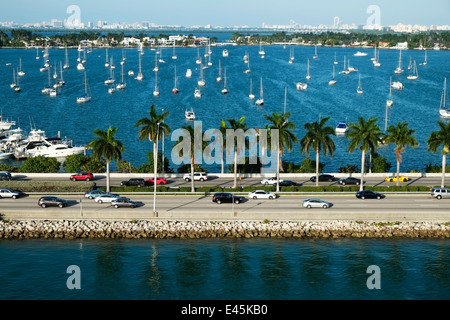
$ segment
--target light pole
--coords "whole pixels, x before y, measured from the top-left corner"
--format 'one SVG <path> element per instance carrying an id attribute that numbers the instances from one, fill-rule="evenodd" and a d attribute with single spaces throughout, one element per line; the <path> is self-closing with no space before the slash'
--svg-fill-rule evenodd
<path id="1" fill-rule="evenodd" d="M 154 150 L 154 191 L 153 208 L 153 212 L 155 216 L 156 214 L 156 195 L 157 177 L 157 158 L 158 154 L 159 136 L 159 132 L 160 124 L 158 121 L 157 125 L 156 146 L 156 150 Z"/>
<path id="2" fill-rule="evenodd" d="M 163 167 L 165 167 L 164 156 L 164 133 L 162 136 L 162 173 L 164 176 L 165 171 L 164 173 L 165 168 Z M 162 113 L 164 113 L 164 108 L 162 108 Z M 163 122 L 164 124 L 164 120 L 163 118 Z"/>

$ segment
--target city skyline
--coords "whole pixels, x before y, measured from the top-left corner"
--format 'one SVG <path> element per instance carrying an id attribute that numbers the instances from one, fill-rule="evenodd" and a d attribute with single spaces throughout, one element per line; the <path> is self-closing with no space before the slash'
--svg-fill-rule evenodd
<path id="1" fill-rule="evenodd" d="M 293 23 L 301 25 L 333 25 L 336 15 L 342 24 L 362 26 L 371 23 L 378 23 L 383 26 L 401 24 L 422 25 L 447 25 L 450 8 L 450 2 L 443 0 L 429 0 L 427 6 L 423 6 L 423 1 L 419 0 L 406 1 L 372 0 L 338 2 L 330 0 L 315 2 L 280 0 L 274 5 L 273 1 L 263 0 L 247 0 L 243 2 L 235 0 L 219 1 L 196 0 L 195 2 L 189 2 L 182 0 L 173 0 L 168 3 L 161 3 L 154 1 L 133 0 L 125 3 L 121 2 L 114 3 L 104 0 L 94 1 L 79 0 L 75 2 L 67 0 L 61 0 L 56 3 L 49 0 L 42 0 L 38 2 L 27 0 L 20 0 L 13 2 L 8 2 L 2 5 L 1 22 L 11 21 L 20 24 L 29 24 L 47 22 L 54 20 L 63 21 L 73 19 L 76 12 L 67 8 L 77 5 L 81 22 L 86 25 L 90 23 L 96 27 L 98 21 L 129 24 L 147 22 L 151 24 L 162 26 L 181 26 L 186 27 L 195 26 L 230 27 L 237 26 L 260 27 L 264 25 L 289 25 Z"/>

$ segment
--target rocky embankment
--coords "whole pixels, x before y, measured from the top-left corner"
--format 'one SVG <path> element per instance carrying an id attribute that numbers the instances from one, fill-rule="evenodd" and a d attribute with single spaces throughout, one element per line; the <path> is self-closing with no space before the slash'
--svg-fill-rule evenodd
<path id="1" fill-rule="evenodd" d="M 56 238 L 65 238 L 69 239 L 82 238 L 125 238 L 129 239 L 146 238 L 216 238 L 220 237 L 243 238 L 262 237 L 281 238 L 389 238 L 393 237 L 408 238 L 450 238 L 450 223 L 414 222 L 377 222 L 355 221 L 305 222 L 271 221 L 205 221 L 201 222 L 185 221 L 109 221 L 94 221 L 82 220 L 78 221 L 63 220 L 59 221 L 0 221 L 0 239 Z"/>

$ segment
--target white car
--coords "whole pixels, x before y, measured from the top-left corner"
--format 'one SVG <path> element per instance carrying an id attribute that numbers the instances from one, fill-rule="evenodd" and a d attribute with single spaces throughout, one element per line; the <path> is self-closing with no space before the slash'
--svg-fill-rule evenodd
<path id="1" fill-rule="evenodd" d="M 207 174 L 204 172 L 194 172 L 194 181 L 202 181 L 207 180 Z M 185 174 L 184 173 L 183 179 L 187 181 L 191 181 L 191 174 L 189 173 Z"/>
<path id="2" fill-rule="evenodd" d="M 261 184 L 267 185 L 271 184 L 273 185 L 277 183 L 277 181 L 276 177 L 274 177 L 270 178 L 261 180 Z M 284 180 L 280 179 L 278 180 L 281 182 Z"/>
<path id="3" fill-rule="evenodd" d="M 115 199 L 120 198 L 120 196 L 112 194 L 104 194 L 94 198 L 94 201 L 101 204 L 101 203 L 106 202 L 111 202 Z"/>
<path id="4" fill-rule="evenodd" d="M 249 192 L 248 197 L 252 199 L 267 199 L 272 200 L 276 198 L 277 197 L 276 194 L 262 190 L 254 190 L 256 191 Z"/>
<path id="5" fill-rule="evenodd" d="M 19 197 L 21 194 L 21 192 L 15 191 L 11 189 L 7 188 L 3 188 L 1 189 L 0 190 L 0 198 L 11 198 L 15 199 Z"/>
<path id="6" fill-rule="evenodd" d="M 303 207 L 310 208 L 315 208 L 313 207 L 320 208 L 324 208 L 324 209 L 332 207 L 334 205 L 331 203 L 320 199 L 316 199 L 312 198 L 314 199 L 309 199 L 303 200 Z"/>

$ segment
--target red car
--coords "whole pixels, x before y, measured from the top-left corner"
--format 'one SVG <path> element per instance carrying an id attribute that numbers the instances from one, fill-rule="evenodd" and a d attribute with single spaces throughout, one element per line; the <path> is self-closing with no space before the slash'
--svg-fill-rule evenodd
<path id="1" fill-rule="evenodd" d="M 70 176 L 70 180 L 75 181 L 83 180 L 88 181 L 92 180 L 93 178 L 93 174 L 89 172 L 81 172 Z"/>
<path id="2" fill-rule="evenodd" d="M 158 185 L 162 184 L 166 184 L 167 183 L 166 179 L 158 177 L 156 179 L 156 184 Z M 148 185 L 154 185 L 154 178 L 149 179 L 145 180 L 145 183 Z"/>

